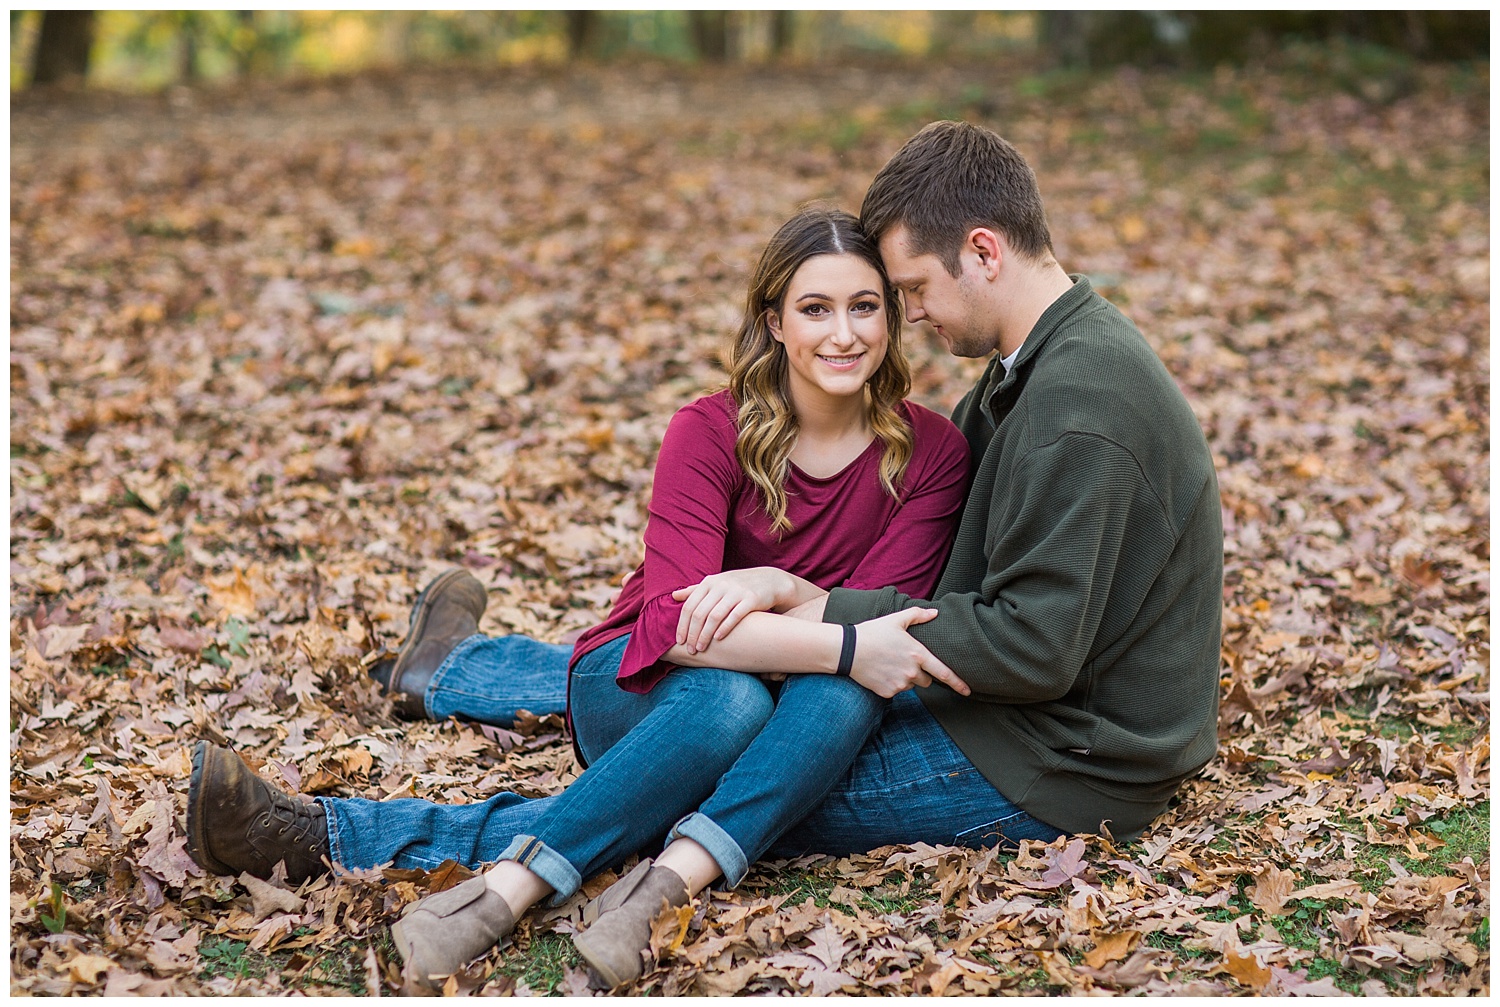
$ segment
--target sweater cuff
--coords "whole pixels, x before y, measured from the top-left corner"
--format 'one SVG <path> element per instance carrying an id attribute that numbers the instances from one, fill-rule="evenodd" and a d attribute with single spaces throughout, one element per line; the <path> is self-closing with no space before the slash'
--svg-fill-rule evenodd
<path id="1" fill-rule="evenodd" d="M 876 590 L 858 590 L 834 587 L 828 594 L 823 613 L 822 622 L 835 624 L 858 623 L 889 614 L 904 608 L 904 598 L 895 587 L 887 587 Z"/>

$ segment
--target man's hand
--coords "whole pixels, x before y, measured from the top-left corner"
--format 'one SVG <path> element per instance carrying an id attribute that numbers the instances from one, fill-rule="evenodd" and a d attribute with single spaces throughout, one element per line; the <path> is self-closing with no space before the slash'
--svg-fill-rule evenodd
<path id="1" fill-rule="evenodd" d="M 929 621 L 939 615 L 936 609 L 911 608 L 857 624 L 855 656 L 851 678 L 886 699 L 913 687 L 927 687 L 939 680 L 962 695 L 968 696 L 971 690 L 959 677 L 906 631 L 909 626 Z"/>
<path id="2" fill-rule="evenodd" d="M 702 653 L 714 640 L 723 640 L 745 616 L 752 612 L 781 610 L 821 593 L 820 589 L 803 579 L 773 567 L 757 567 L 723 572 L 707 576 L 697 585 L 675 591 L 671 597 L 684 603 L 676 633 L 676 643 L 692 653 Z"/>

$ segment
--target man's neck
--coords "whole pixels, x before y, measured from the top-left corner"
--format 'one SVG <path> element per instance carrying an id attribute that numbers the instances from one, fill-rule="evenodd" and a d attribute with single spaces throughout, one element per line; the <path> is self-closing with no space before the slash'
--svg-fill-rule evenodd
<path id="1" fill-rule="evenodd" d="M 1049 256 L 1037 264 L 1017 263 L 1018 271 L 1011 278 L 1003 306 L 999 353 L 1001 357 L 1008 357 L 1019 349 L 1047 309 L 1072 287 L 1073 282 L 1053 257 Z"/>

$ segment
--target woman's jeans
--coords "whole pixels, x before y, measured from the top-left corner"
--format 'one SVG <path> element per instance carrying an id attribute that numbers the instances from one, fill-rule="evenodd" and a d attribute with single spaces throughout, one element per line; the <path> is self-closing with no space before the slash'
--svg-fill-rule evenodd
<path id="1" fill-rule="evenodd" d="M 332 860 L 346 867 L 367 867 L 392 861 L 399 867 L 432 868 L 450 857 L 472 868 L 500 859 L 517 859 L 553 887 L 560 902 L 590 876 L 668 838 L 691 837 L 711 852 L 732 887 L 761 856 L 860 852 L 890 843 L 989 845 L 1026 839 L 1051 840 L 1063 834 L 1011 804 L 974 768 L 910 691 L 887 703 L 848 679 L 825 675 L 790 675 L 776 696 L 756 676 L 715 669 L 677 669 L 644 696 L 619 689 L 615 677 L 628 637 L 586 654 L 573 669 L 573 729 L 589 767 L 564 793 L 535 800 L 504 792 L 478 805 L 448 805 L 419 800 L 319 799 L 328 813 Z M 472 637 L 459 645 L 434 675 L 424 700 L 429 714 L 509 725 L 520 708 L 541 715 L 565 709 L 570 648 L 517 637 Z"/>

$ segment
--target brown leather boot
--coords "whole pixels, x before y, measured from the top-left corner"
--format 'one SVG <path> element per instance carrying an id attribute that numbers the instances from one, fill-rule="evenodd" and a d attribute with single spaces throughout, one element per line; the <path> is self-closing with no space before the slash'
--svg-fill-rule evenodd
<path id="1" fill-rule="evenodd" d="M 669 907 L 680 907 L 690 901 L 685 882 L 671 868 L 655 867 L 647 859 L 602 894 L 596 902 L 585 909 L 585 921 L 597 911 L 597 916 L 587 930 L 575 936 L 574 945 L 589 968 L 597 988 L 614 988 L 639 978 L 643 969 L 643 953 L 649 950 L 652 925 L 659 914 Z"/>
<path id="2" fill-rule="evenodd" d="M 393 941 L 404 963 L 403 975 L 409 988 L 416 992 L 439 992 L 446 978 L 492 947 L 514 928 L 515 920 L 509 906 L 501 896 L 489 890 L 483 876 L 478 876 L 440 893 L 424 897 L 407 908 L 400 921 L 392 926 Z"/>
<path id="3" fill-rule="evenodd" d="M 187 815 L 187 851 L 196 864 L 215 874 L 237 876 L 243 871 L 260 878 L 269 878 L 277 862 L 286 861 L 287 882 L 295 884 L 330 872 L 323 859 L 330 852 L 326 815 L 320 804 L 304 802 L 287 795 L 253 772 L 237 753 L 200 740 L 193 753 Z"/>
<path id="4" fill-rule="evenodd" d="M 417 599 L 410 617 L 408 634 L 393 663 L 378 662 L 370 670 L 371 675 L 394 700 L 397 712 L 410 719 L 426 719 L 425 694 L 433 675 L 457 644 L 478 632 L 478 625 L 487 604 L 487 592 L 481 583 L 464 569 L 454 568 L 441 574 L 427 585 Z"/>

